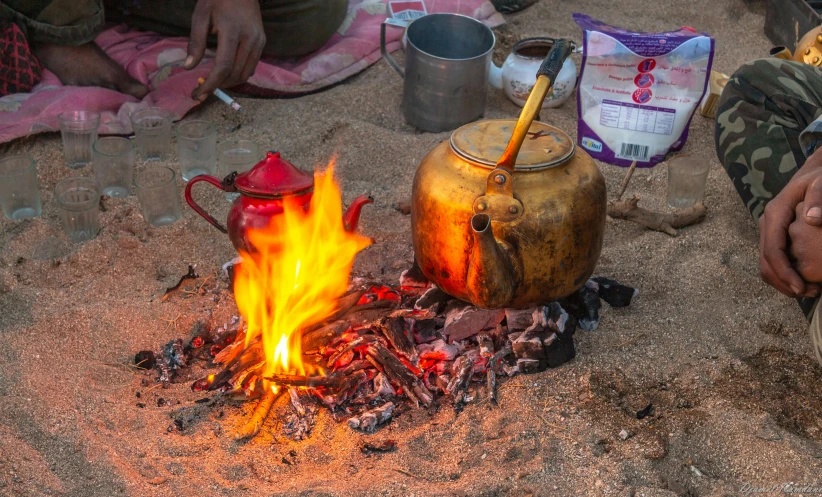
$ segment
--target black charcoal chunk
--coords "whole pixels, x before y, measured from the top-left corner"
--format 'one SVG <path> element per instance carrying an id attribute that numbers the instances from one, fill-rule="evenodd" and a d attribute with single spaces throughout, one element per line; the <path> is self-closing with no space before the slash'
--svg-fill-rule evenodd
<path id="1" fill-rule="evenodd" d="M 632 298 L 638 294 L 638 290 L 628 286 L 620 284 L 617 281 L 602 277 L 596 277 L 592 280 L 598 284 L 598 295 L 612 307 L 624 307 L 630 305 Z"/>
<path id="2" fill-rule="evenodd" d="M 593 284 L 586 284 L 576 293 L 566 298 L 562 303 L 562 307 L 572 316 L 577 319 L 578 326 L 587 331 L 593 331 L 599 326 L 599 311 L 601 307 L 599 296 Z"/>
<path id="3" fill-rule="evenodd" d="M 576 353 L 572 334 L 564 333 L 554 335 L 556 338 L 546 345 L 546 360 L 549 368 L 556 368 L 575 358 Z"/>

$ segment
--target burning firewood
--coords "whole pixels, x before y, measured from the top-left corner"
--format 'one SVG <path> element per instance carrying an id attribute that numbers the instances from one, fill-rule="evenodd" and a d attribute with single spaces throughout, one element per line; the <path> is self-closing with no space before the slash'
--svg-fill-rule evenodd
<path id="1" fill-rule="evenodd" d="M 409 397 L 419 404 L 429 407 L 433 399 L 431 393 L 409 369 L 406 365 L 401 362 L 398 358 L 385 347 L 379 343 L 374 343 L 368 347 L 367 352 L 368 359 L 390 379 L 400 385 Z"/>
<path id="2" fill-rule="evenodd" d="M 412 341 L 409 337 L 405 328 L 405 319 L 402 317 L 391 317 L 380 320 L 379 327 L 382 332 L 386 337 L 394 349 L 401 353 L 413 364 L 418 364 L 417 352 Z"/>
<path id="3" fill-rule="evenodd" d="M 470 392 L 472 382 L 482 383 L 492 404 L 497 404 L 497 388 L 503 376 L 533 373 L 561 365 L 575 356 L 573 336 L 577 326 L 589 330 L 595 329 L 599 319 L 600 298 L 607 299 L 615 306 L 627 305 L 636 293 L 633 289 L 604 278 L 592 279 L 576 294 L 561 301 L 520 310 L 507 309 L 491 310 L 478 309 L 441 295 L 424 309 L 410 307 L 436 288 L 406 277 L 408 285 L 397 290 L 372 284 L 367 291 L 352 290 L 345 294 L 331 318 L 305 328 L 295 336 L 306 372 L 292 368 L 288 372 L 264 373 L 267 363 L 261 335 L 246 339 L 248 331 L 242 323 L 230 332 L 234 341 L 222 339 L 212 361 L 222 369 L 194 383 L 194 390 L 220 390 L 228 394 L 260 399 L 251 416 L 237 431 L 238 438 L 249 438 L 258 432 L 280 394 L 288 389 L 292 411 L 281 418 L 284 434 L 296 440 L 309 436 L 314 420 L 314 407 L 300 395 L 311 395 L 338 415 L 351 409 L 366 411 L 349 420 L 356 429 L 369 432 L 397 413 L 395 407 L 405 398 L 425 407 L 432 405 L 435 396 L 446 395 L 458 412 L 474 398 Z M 172 341 L 157 356 L 158 368 L 163 369 L 163 361 L 187 361 L 190 345 Z M 280 392 L 274 395 L 272 385 Z M 183 354 L 174 353 L 182 347 Z"/>
<path id="4" fill-rule="evenodd" d="M 282 394 L 282 389 L 277 393 L 268 388 L 261 398 L 254 410 L 252 416 L 238 427 L 235 434 L 235 439 L 240 440 L 254 437 L 259 432 L 269 413 L 276 399 Z"/>

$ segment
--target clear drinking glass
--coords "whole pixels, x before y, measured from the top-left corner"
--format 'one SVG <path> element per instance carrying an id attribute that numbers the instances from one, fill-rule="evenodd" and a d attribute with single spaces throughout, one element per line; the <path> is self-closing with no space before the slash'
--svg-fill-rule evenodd
<path id="1" fill-rule="evenodd" d="M 668 196 L 667 201 L 669 206 L 675 208 L 687 208 L 703 201 L 707 178 L 710 168 L 710 163 L 686 154 L 681 154 L 668 161 Z"/>
<path id="2" fill-rule="evenodd" d="M 162 161 L 167 159 L 171 149 L 171 134 L 172 116 L 167 110 L 160 108 L 148 108 L 131 114 L 131 121 L 135 136 L 137 147 L 142 158 L 147 161 Z"/>
<path id="3" fill-rule="evenodd" d="M 261 158 L 260 147 L 256 142 L 250 140 L 237 139 L 221 142 L 216 149 L 218 153 L 220 174 L 226 176 L 233 172 L 242 173 L 248 171 L 259 162 Z M 226 198 L 229 202 L 233 202 L 241 194 L 237 193 L 226 193 Z"/>
<path id="4" fill-rule="evenodd" d="M 215 175 L 217 170 L 216 159 L 216 128 L 213 123 L 203 120 L 194 120 L 181 123 L 177 126 L 176 130 L 181 176 L 185 182 L 198 175 Z"/>
<path id="5" fill-rule="evenodd" d="M 71 177 L 61 181 L 55 186 L 54 193 L 60 211 L 60 215 L 65 233 L 71 241 L 76 243 L 90 240 L 96 237 L 100 229 L 99 220 L 99 210 L 100 190 L 99 185 L 94 178 L 84 177 Z"/>
<path id="6" fill-rule="evenodd" d="M 58 119 L 62 136 L 64 156 L 68 168 L 77 169 L 84 167 L 91 162 L 92 145 L 97 139 L 100 115 L 94 112 L 78 110 L 65 112 L 58 115 Z"/>
<path id="7" fill-rule="evenodd" d="M 175 179 L 177 174 L 170 168 L 163 166 L 154 166 L 136 175 L 135 184 L 143 215 L 147 222 L 155 226 L 164 226 L 172 224 L 181 217 L 181 206 Z"/>
<path id="8" fill-rule="evenodd" d="M 41 203 L 35 162 L 32 158 L 25 156 L 10 156 L 0 160 L 0 205 L 5 216 L 12 220 L 19 220 L 41 216 Z"/>
<path id="9" fill-rule="evenodd" d="M 125 198 L 129 196 L 132 184 L 134 161 L 134 146 L 130 139 L 119 137 L 105 137 L 97 140 L 93 146 L 93 167 L 95 175 L 103 194 L 113 197 Z"/>

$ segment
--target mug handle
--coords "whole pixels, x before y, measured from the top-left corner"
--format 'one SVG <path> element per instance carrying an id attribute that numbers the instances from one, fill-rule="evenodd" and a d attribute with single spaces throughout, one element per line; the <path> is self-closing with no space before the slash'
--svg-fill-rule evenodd
<path id="1" fill-rule="evenodd" d="M 404 70 L 391 56 L 388 52 L 386 46 L 386 26 L 390 25 L 398 27 L 407 27 L 409 23 L 391 18 L 387 18 L 381 25 L 380 44 L 381 52 L 382 56 L 397 73 L 404 79 L 405 75 Z"/>
<path id="2" fill-rule="evenodd" d="M 192 188 L 194 184 L 201 181 L 205 181 L 224 191 L 228 191 L 228 190 L 219 179 L 208 175 L 198 175 L 191 179 L 186 186 L 185 191 L 185 199 L 192 209 L 223 233 L 227 233 L 227 229 L 220 223 L 213 216 L 209 214 L 193 200 L 191 193 Z"/>

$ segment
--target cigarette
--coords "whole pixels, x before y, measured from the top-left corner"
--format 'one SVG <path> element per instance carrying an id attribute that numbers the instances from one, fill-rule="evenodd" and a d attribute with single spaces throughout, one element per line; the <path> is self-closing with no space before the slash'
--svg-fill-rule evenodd
<path id="1" fill-rule="evenodd" d="M 215 89 L 213 94 L 233 109 L 237 111 L 241 111 L 241 106 L 234 100 L 229 96 L 219 89 Z M 198 78 L 198 82 L 201 86 L 205 81 L 203 77 Z"/>

